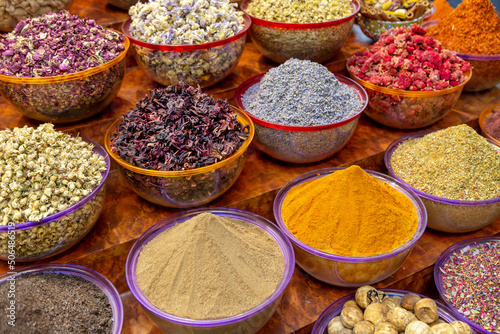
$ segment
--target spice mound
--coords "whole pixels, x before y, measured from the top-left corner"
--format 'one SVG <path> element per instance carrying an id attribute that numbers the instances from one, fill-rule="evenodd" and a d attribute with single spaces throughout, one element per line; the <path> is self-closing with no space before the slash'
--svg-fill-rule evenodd
<path id="1" fill-rule="evenodd" d="M 488 0 L 463 0 L 456 8 L 456 9 L 443 18 L 434 26 L 428 28 L 427 34 L 441 41 L 445 48 L 462 53 L 482 55 L 495 55 L 500 54 L 500 19 L 492 3 Z"/>
<path id="2" fill-rule="evenodd" d="M 492 114 L 487 117 L 484 122 L 484 128 L 486 133 L 498 141 L 500 141 L 500 106 L 493 110 Z"/>
<path id="3" fill-rule="evenodd" d="M 323 65 L 306 60 L 290 59 L 283 64 L 265 74 L 260 82 L 249 88 L 242 98 L 245 108 L 256 117 L 272 123 L 293 126 L 313 126 L 330 124 L 342 121 L 351 117 L 358 113 L 361 106 L 361 101 L 354 89 L 345 84 L 338 81 L 334 74 Z"/>
<path id="4" fill-rule="evenodd" d="M 151 0 L 147 2 L 139 2 L 128 10 L 132 20 L 130 30 L 133 37 L 144 42 L 155 44 L 174 45 L 185 45 L 206 43 L 225 39 L 233 36 L 243 29 L 244 24 L 243 13 L 239 11 L 227 0 L 214 1 L 200 0 Z"/>
<path id="5" fill-rule="evenodd" d="M 448 199 L 467 201 L 473 201 L 494 199 L 500 196 L 500 151 L 498 147 L 491 144 L 483 137 L 477 134 L 475 130 L 466 125 L 459 125 L 430 133 L 422 137 L 409 139 L 401 143 L 394 151 L 391 158 L 391 164 L 397 176 L 414 188 L 431 195 Z"/>
<path id="6" fill-rule="evenodd" d="M 0 131 L 0 169 L 1 173 L 0 194 L 0 225 L 6 226 L 9 222 L 20 223 L 31 221 L 38 221 L 50 215 L 64 210 L 69 206 L 78 202 L 92 192 L 93 188 L 99 185 L 102 180 L 102 173 L 107 167 L 103 157 L 92 151 L 93 145 L 83 141 L 81 137 L 74 137 L 54 129 L 52 124 L 46 122 L 35 129 L 28 127 L 9 129 Z"/>
<path id="7" fill-rule="evenodd" d="M 351 1 L 345 0 L 322 0 L 318 1 L 314 0 L 252 0 L 248 5 L 246 12 L 258 18 L 270 21 L 289 23 L 316 23 L 336 20 L 351 15 L 353 11 Z"/>
<path id="8" fill-rule="evenodd" d="M 237 151 L 248 136 L 248 127 L 243 127 L 237 120 L 237 116 L 226 101 L 215 100 L 210 96 L 183 82 L 164 88 L 152 90 L 149 95 L 137 103 L 135 108 L 126 113 L 111 138 L 111 149 L 123 159 L 136 166 L 147 169 L 165 171 L 173 171 L 186 170 L 202 167 L 216 163 L 227 158 Z"/>
<path id="9" fill-rule="evenodd" d="M 364 51 L 358 51 L 348 62 L 348 68 L 351 74 L 374 85 L 403 90 L 416 91 L 427 91 L 440 90 L 459 85 L 467 79 L 465 73 L 470 69 L 471 65 L 454 54 L 444 49 L 440 42 L 429 36 L 425 36 L 425 29 L 415 24 L 410 28 L 400 27 L 391 29 L 385 32 L 376 43 Z"/>
<path id="10" fill-rule="evenodd" d="M 55 273 L 44 273 L 40 274 L 24 274 L 15 278 L 15 327 L 10 326 L 6 320 L 0 322 L 0 333 L 90 333 L 109 334 L 113 332 L 114 321 L 110 303 L 104 292 L 95 284 L 78 276 Z M 12 302 L 7 293 L 11 281 L 6 280 L 0 286 L 0 290 L 5 292 L 0 295 L 0 309 L 8 310 Z"/>
<path id="11" fill-rule="evenodd" d="M 316 249 L 329 253 L 342 256 L 353 256 L 357 257 L 378 255 L 388 253 L 404 244 L 411 239 L 416 231 L 418 223 L 418 217 L 416 207 L 410 199 L 389 185 L 365 172 L 358 166 L 352 166 L 344 170 L 340 170 L 328 175 L 292 188 L 285 198 L 282 207 L 282 218 L 288 228 L 299 240 Z"/>
<path id="12" fill-rule="evenodd" d="M 278 244 L 273 237 L 259 227 L 241 220 L 219 216 L 209 213 L 202 213 L 184 222 L 175 225 L 161 232 L 142 249 L 137 262 L 137 282 L 142 292 L 153 305 L 170 314 L 181 317 L 200 320 L 225 318 L 245 312 L 265 301 L 276 289 L 284 274 L 284 256 Z"/>
<path id="13" fill-rule="evenodd" d="M 432 6 L 430 1 L 426 0 L 399 1 L 385 0 L 361 0 L 361 14 L 364 16 L 374 20 L 394 22 L 414 20 L 424 15 Z"/>
<path id="14" fill-rule="evenodd" d="M 492 333 L 500 333 L 500 279 L 499 275 L 500 271 L 500 240 L 479 243 L 473 246 L 467 246 L 458 250 L 451 254 L 446 264 L 439 268 L 442 273 L 442 279 L 444 296 L 449 303 L 461 314 L 477 325 Z"/>
<path id="15" fill-rule="evenodd" d="M 413 334 L 442 334 L 446 333 L 459 334 L 473 334 L 472 330 L 466 323 L 459 321 L 448 323 L 440 318 L 438 307 L 435 301 L 429 298 L 422 297 L 414 293 L 408 293 L 403 295 L 377 290 L 370 286 L 363 286 L 357 289 L 354 299 L 345 302 L 339 315 L 330 320 L 327 330 L 328 334 L 353 333 L 359 333 L 368 334 L 373 333 L 396 334 L 400 333 Z"/>
<path id="16" fill-rule="evenodd" d="M 116 58 L 125 48 L 122 43 L 124 36 L 116 32 L 105 29 L 93 20 L 82 19 L 65 11 L 57 13 L 48 13 L 40 17 L 22 20 L 11 33 L 0 37 L 0 74 L 19 77 L 47 77 L 73 73 L 96 67 Z"/>

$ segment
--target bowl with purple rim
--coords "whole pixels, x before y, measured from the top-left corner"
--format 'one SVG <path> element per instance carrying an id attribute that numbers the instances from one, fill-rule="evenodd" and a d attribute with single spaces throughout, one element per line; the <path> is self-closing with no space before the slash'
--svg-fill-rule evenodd
<path id="1" fill-rule="evenodd" d="M 434 267 L 434 280 L 441 299 L 445 301 L 446 304 L 450 309 L 452 313 L 457 319 L 466 323 L 474 330 L 479 333 L 490 334 L 495 334 L 487 330 L 474 322 L 458 310 L 454 304 L 450 301 L 448 299 L 446 295 L 446 290 L 443 283 L 443 274 L 442 268 L 450 261 L 450 257 L 455 253 L 467 247 L 472 247 L 480 245 L 484 243 L 493 242 L 500 243 L 500 237 L 496 236 L 489 236 L 485 237 L 479 237 L 462 240 L 450 246 L 440 254 Z"/>
<path id="2" fill-rule="evenodd" d="M 427 216 L 425 208 L 421 200 L 410 191 L 406 190 L 401 182 L 381 173 L 368 170 L 365 170 L 368 174 L 391 186 L 411 200 L 417 210 L 418 220 L 418 226 L 413 236 L 404 244 L 388 253 L 378 255 L 362 257 L 341 256 L 325 252 L 314 248 L 304 243 L 292 234 L 284 222 L 282 216 L 282 205 L 289 191 L 294 187 L 346 168 L 344 167 L 334 167 L 312 171 L 301 175 L 295 178 L 282 187 L 275 198 L 273 205 L 273 213 L 279 227 L 292 243 L 295 253 L 297 264 L 309 274 L 319 280 L 333 285 L 347 287 L 356 287 L 380 282 L 397 271 L 407 258 L 414 246 L 425 230 L 427 223 Z"/>
<path id="3" fill-rule="evenodd" d="M 492 55 L 470 54 L 449 50 L 454 53 L 459 57 L 471 63 L 472 67 L 472 72 L 471 79 L 464 85 L 463 91 L 468 92 L 486 90 L 494 87 L 500 83 L 500 54 Z M 423 28 L 428 28 L 437 24 L 441 20 L 430 20 L 422 24 Z"/>
<path id="4" fill-rule="evenodd" d="M 196 334 L 200 333 L 223 334 L 236 334 L 243 333 L 252 334 L 258 331 L 271 317 L 276 310 L 281 300 L 282 295 L 289 283 L 293 274 L 295 263 L 294 252 L 292 246 L 280 229 L 268 220 L 254 213 L 238 209 L 219 207 L 193 209 L 176 214 L 158 222 L 141 235 L 132 247 L 127 258 L 125 270 L 126 280 L 132 294 L 141 305 L 145 312 L 158 329 L 165 333 L 187 333 Z M 199 214 L 207 212 L 221 216 L 245 221 L 260 228 L 269 234 L 277 243 L 282 250 L 285 263 L 284 274 L 274 293 L 261 303 L 253 308 L 240 314 L 225 318 L 201 320 L 179 317 L 165 312 L 153 305 L 143 294 L 137 282 L 136 269 L 139 256 L 144 246 L 165 230 L 177 224 L 182 223 Z"/>
<path id="5" fill-rule="evenodd" d="M 457 233 L 464 233 L 480 229 L 488 225 L 500 217 L 500 197 L 488 200 L 472 201 L 455 200 L 431 195 L 409 185 L 396 174 L 392 166 L 392 155 L 399 145 L 407 139 L 418 138 L 435 131 L 423 131 L 403 136 L 393 141 L 387 148 L 384 155 L 384 161 L 390 175 L 397 180 L 402 183 L 404 187 L 419 196 L 423 202 L 426 208 L 428 216 L 428 221 L 427 226 L 432 229 L 444 232 Z M 486 140 L 500 151 L 500 145 L 491 140 L 487 139 Z"/>
<path id="6" fill-rule="evenodd" d="M 350 300 L 355 300 L 355 293 L 352 293 L 336 301 L 326 308 L 321 314 L 318 318 L 312 330 L 311 334 L 328 334 L 327 329 L 329 323 L 334 317 L 339 316 L 342 310 L 345 303 Z M 443 320 L 448 323 L 459 320 L 458 318 L 454 316 L 450 309 L 444 305 L 437 301 L 436 301 L 439 317 Z M 377 289 L 386 293 L 391 297 L 396 296 L 402 296 L 408 293 L 414 293 L 414 292 L 396 289 Z M 426 296 L 416 293 L 423 298 L 427 298 Z"/>
<path id="7" fill-rule="evenodd" d="M 292 126 L 272 123 L 256 117 L 251 112 L 245 108 L 243 101 L 243 97 L 247 90 L 256 84 L 258 84 L 266 73 L 262 73 L 247 80 L 238 86 L 235 92 L 234 100 L 237 106 L 248 115 L 254 124 L 255 130 L 254 143 L 259 149 L 273 158 L 286 162 L 297 163 L 307 163 L 316 162 L 328 158 L 342 149 L 350 139 L 356 130 L 360 116 L 365 109 L 368 103 L 368 96 L 364 88 L 354 81 L 342 75 L 335 74 L 336 78 L 342 83 L 352 88 L 356 93 L 359 98 L 361 106 L 352 116 L 339 122 L 324 125 L 312 126 Z"/>
<path id="8" fill-rule="evenodd" d="M 15 253 L 15 260 L 20 262 L 41 260 L 58 254 L 72 247 L 88 234 L 97 221 L 102 211 L 104 205 L 105 187 L 105 183 L 110 170 L 110 158 L 105 149 L 95 142 L 89 139 L 81 137 L 83 141 L 94 145 L 93 151 L 103 157 L 106 163 L 107 169 L 101 173 L 102 179 L 99 185 L 95 186 L 89 194 L 76 203 L 59 212 L 50 215 L 38 221 L 30 221 L 17 224 L 10 226 L 8 225 L 0 226 L 0 260 L 11 260 L 12 253 Z M 9 242 L 12 231 L 15 231 L 15 248 Z"/>
<path id="9" fill-rule="evenodd" d="M 12 277 L 18 278 L 22 275 L 38 274 L 42 273 L 47 274 L 52 273 L 76 276 L 84 279 L 96 285 L 106 296 L 111 306 L 113 315 L 113 325 L 112 334 L 117 334 L 121 333 L 124 318 L 123 311 L 123 305 L 119 293 L 111 282 L 105 277 L 99 273 L 86 267 L 74 264 L 64 263 L 47 263 L 45 264 L 40 264 L 27 266 L 20 269 L 16 269 L 15 272 L 10 272 L 0 275 L 0 283 L 3 282 Z M 90 327 L 88 330 L 91 331 Z"/>

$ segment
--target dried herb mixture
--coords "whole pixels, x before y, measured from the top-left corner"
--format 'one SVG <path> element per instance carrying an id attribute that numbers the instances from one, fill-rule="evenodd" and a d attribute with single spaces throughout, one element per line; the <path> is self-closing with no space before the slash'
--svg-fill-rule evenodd
<path id="1" fill-rule="evenodd" d="M 456 9 L 443 18 L 434 26 L 428 28 L 427 34 L 441 41 L 444 47 L 451 50 L 468 54 L 495 55 L 500 54 L 500 19 L 492 3 L 488 0 L 465 0 L 456 7 Z"/>
<path id="2" fill-rule="evenodd" d="M 400 27 L 391 29 L 384 33 L 376 43 L 364 51 L 358 51 L 348 62 L 349 71 L 359 78 L 375 85 L 404 90 L 415 91 L 425 91 L 440 90 L 459 85 L 466 80 L 465 73 L 472 65 L 445 49 L 439 41 L 430 36 L 425 36 L 426 30 L 419 25 L 414 24 L 411 28 Z"/>
<path id="3" fill-rule="evenodd" d="M 46 77 L 74 73 L 98 66 L 116 58 L 125 48 L 122 43 L 124 36 L 118 33 L 105 29 L 93 20 L 82 19 L 65 11 L 57 13 L 49 13 L 37 18 L 26 19 L 18 23 L 14 31 L 6 35 L 0 35 L 0 74 L 19 77 Z"/>
<path id="4" fill-rule="evenodd" d="M 118 154 L 121 158 L 138 167 L 154 170 L 171 171 L 187 170 L 202 167 L 216 163 L 230 156 L 238 150 L 248 135 L 248 129 L 239 123 L 236 115 L 226 101 L 219 100 L 215 101 L 212 97 L 193 87 L 182 82 L 165 88 L 152 90 L 149 95 L 137 103 L 136 107 L 123 116 L 120 124 L 111 139 L 111 145 L 112 151 Z"/>
<path id="5" fill-rule="evenodd" d="M 466 125 L 459 125 L 430 133 L 422 137 L 405 140 L 394 151 L 391 158 L 391 163 L 397 176 L 413 187 L 428 194 L 448 199 L 468 201 L 473 201 L 493 199 L 500 196 L 500 151 L 483 137 L 477 134 L 475 130 Z"/>

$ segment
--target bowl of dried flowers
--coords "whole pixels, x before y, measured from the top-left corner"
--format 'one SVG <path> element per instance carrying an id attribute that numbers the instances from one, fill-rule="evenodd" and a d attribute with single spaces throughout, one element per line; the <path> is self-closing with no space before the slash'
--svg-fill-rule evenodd
<path id="1" fill-rule="evenodd" d="M 347 68 L 353 80 L 357 82 L 365 88 L 369 96 L 369 103 L 364 113 L 377 122 L 390 127 L 402 129 L 413 129 L 427 126 L 436 122 L 445 116 L 456 103 L 464 87 L 471 77 L 471 65 L 451 52 L 443 48 L 440 42 L 429 36 L 425 36 L 425 29 L 418 25 L 414 25 L 410 28 L 399 27 L 391 29 L 382 35 L 380 40 L 366 50 L 358 52 L 348 60 Z"/>
<path id="2" fill-rule="evenodd" d="M 326 1 L 320 6 L 307 6 L 299 2 L 290 4 L 264 0 L 244 0 L 241 5 L 242 10 L 252 18 L 252 25 L 249 34 L 257 49 L 266 57 L 277 63 L 283 63 L 287 60 L 293 58 L 310 60 L 316 62 L 323 62 L 334 56 L 342 47 L 349 36 L 356 16 L 361 6 L 357 0 L 349 1 L 345 0 L 333 1 Z M 282 9 L 278 6 L 286 6 Z"/>
<path id="3" fill-rule="evenodd" d="M 112 124 L 105 136 L 105 148 L 116 163 L 122 176 L 129 187 L 140 196 L 153 203 L 168 207 L 181 208 L 203 205 L 222 195 L 233 185 L 243 169 L 248 147 L 253 138 L 254 128 L 251 119 L 238 109 L 221 100 L 215 100 L 198 89 L 183 83 L 164 88 L 153 90 L 130 111 Z"/>
<path id="4" fill-rule="evenodd" d="M 222 80 L 229 75 L 236 66 L 242 54 L 246 39 L 246 35 L 251 23 L 250 18 L 241 12 L 236 10 L 227 0 L 212 2 L 205 0 L 195 0 L 187 12 L 180 3 L 172 2 L 173 10 L 177 16 L 165 13 L 166 9 L 162 5 L 160 0 L 153 0 L 146 3 L 138 3 L 130 8 L 131 18 L 123 24 L 122 31 L 130 40 L 133 46 L 133 54 L 141 69 L 153 80 L 163 85 L 173 85 L 182 81 L 190 85 L 210 86 Z"/>
<path id="5" fill-rule="evenodd" d="M 27 19 L 19 22 L 15 29 L 0 40 L 0 92 L 13 107 L 25 116 L 44 122 L 63 123 L 78 121 L 92 116 L 107 107 L 117 95 L 125 74 L 125 58 L 129 45 L 128 39 L 118 32 L 103 28 L 93 20 L 82 19 L 65 11 L 58 13 L 48 13 L 39 18 Z"/>

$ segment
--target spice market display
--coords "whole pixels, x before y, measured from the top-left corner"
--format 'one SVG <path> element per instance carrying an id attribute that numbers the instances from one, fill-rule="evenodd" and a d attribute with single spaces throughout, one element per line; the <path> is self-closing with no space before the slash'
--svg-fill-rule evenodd
<path id="1" fill-rule="evenodd" d="M 491 0 L 464 0 L 454 10 L 446 0 L 435 0 L 436 12 L 426 24 L 411 24 L 431 9 L 431 1 L 325 0 L 191 0 L 107 1 L 91 0 L 29 0 L 0 3 L 0 143 L 0 333 L 74 333 L 351 334 L 500 334 L 500 247 L 500 145 L 485 135 L 500 141 L 500 113 L 494 106 L 500 104 L 498 69 L 500 18 Z M 363 35 L 362 15 L 396 23 L 372 40 Z"/>

